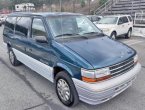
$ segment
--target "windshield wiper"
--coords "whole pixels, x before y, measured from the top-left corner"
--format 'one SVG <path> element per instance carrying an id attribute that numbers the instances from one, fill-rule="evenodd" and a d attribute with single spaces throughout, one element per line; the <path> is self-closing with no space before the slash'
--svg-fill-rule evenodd
<path id="1" fill-rule="evenodd" d="M 82 33 L 85 34 L 100 34 L 97 32 L 89 32 L 87 33 Z"/>
<path id="2" fill-rule="evenodd" d="M 90 35 L 94 36 L 95 35 L 100 36 L 104 36 L 104 34 L 100 32 L 91 32 L 87 33 L 84 33 L 84 35 Z"/>
<path id="3" fill-rule="evenodd" d="M 57 35 L 56 37 L 69 36 L 75 36 L 79 34 L 75 34 L 65 33 L 66 34 Z"/>
<path id="4" fill-rule="evenodd" d="M 87 36 L 80 35 L 79 37 L 82 38 L 89 39 Z"/>
<path id="5" fill-rule="evenodd" d="M 79 38 L 77 37 L 82 38 L 88 39 L 88 37 L 86 36 L 84 36 L 80 34 L 64 34 L 60 35 L 57 35 L 56 38 Z M 70 37 L 61 37 L 63 36 L 72 36 Z"/>

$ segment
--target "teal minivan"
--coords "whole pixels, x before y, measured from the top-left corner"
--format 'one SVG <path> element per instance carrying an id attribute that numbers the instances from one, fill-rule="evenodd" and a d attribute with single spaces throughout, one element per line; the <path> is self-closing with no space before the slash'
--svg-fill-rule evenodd
<path id="1" fill-rule="evenodd" d="M 53 83 L 54 83 L 57 96 L 62 103 L 67 106 L 73 106 L 78 104 L 79 100 L 94 105 L 102 103 L 107 101 L 111 99 L 125 90 L 132 85 L 132 83 L 141 69 L 141 66 L 138 60 L 137 52 L 133 49 L 124 44 L 114 40 L 103 34 L 89 19 L 84 16 L 80 14 L 72 13 L 14 13 L 9 15 L 6 20 L 3 35 L 4 42 L 7 46 L 10 61 L 13 66 L 17 66 L 22 63 L 38 73 Z"/>

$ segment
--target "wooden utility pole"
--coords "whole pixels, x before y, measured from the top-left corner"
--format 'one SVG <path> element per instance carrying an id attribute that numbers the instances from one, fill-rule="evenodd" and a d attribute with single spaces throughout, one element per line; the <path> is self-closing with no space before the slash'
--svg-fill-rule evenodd
<path id="1" fill-rule="evenodd" d="M 60 4 L 60 12 L 62 12 L 62 0 L 59 0 Z"/>
<path id="2" fill-rule="evenodd" d="M 91 0 L 88 0 L 89 10 L 89 15 L 90 13 L 90 4 Z"/>
<path id="3" fill-rule="evenodd" d="M 75 6 L 76 0 L 73 0 L 73 12 L 75 12 Z"/>

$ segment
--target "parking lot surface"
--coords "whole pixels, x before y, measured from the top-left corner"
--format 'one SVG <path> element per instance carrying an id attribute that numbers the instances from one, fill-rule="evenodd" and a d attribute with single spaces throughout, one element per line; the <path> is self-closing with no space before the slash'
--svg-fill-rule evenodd
<path id="1" fill-rule="evenodd" d="M 105 103 L 98 105 L 94 106 L 81 102 L 75 107 L 71 108 L 68 108 L 61 104 L 57 97 L 55 93 L 54 86 L 54 85 L 38 74 L 31 70 L 27 67 L 24 65 L 22 65 L 18 67 L 14 67 L 10 64 L 5 46 L 3 44 L 2 35 L 3 27 L 1 27 L 0 30 L 0 83 L 0 110 L 145 110 L 145 57 L 145 38 L 137 37 L 132 37 L 131 39 L 127 39 L 119 38 L 118 40 L 130 46 L 136 50 L 137 50 L 139 56 L 139 60 L 142 64 L 142 68 L 141 72 L 138 76 L 133 85 L 125 91 L 116 97 L 109 101 Z"/>

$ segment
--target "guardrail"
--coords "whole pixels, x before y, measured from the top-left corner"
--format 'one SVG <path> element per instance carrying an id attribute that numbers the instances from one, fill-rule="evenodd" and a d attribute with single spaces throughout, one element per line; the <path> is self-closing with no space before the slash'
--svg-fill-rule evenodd
<path id="1" fill-rule="evenodd" d="M 106 12 L 108 10 L 115 4 L 120 0 L 109 0 L 106 2 L 96 10 L 95 11 L 94 15 L 95 14 L 102 14 Z"/>
<path id="2" fill-rule="evenodd" d="M 145 12 L 141 11 L 140 13 L 138 12 L 139 13 L 135 13 L 134 24 L 134 26 L 145 26 Z"/>

